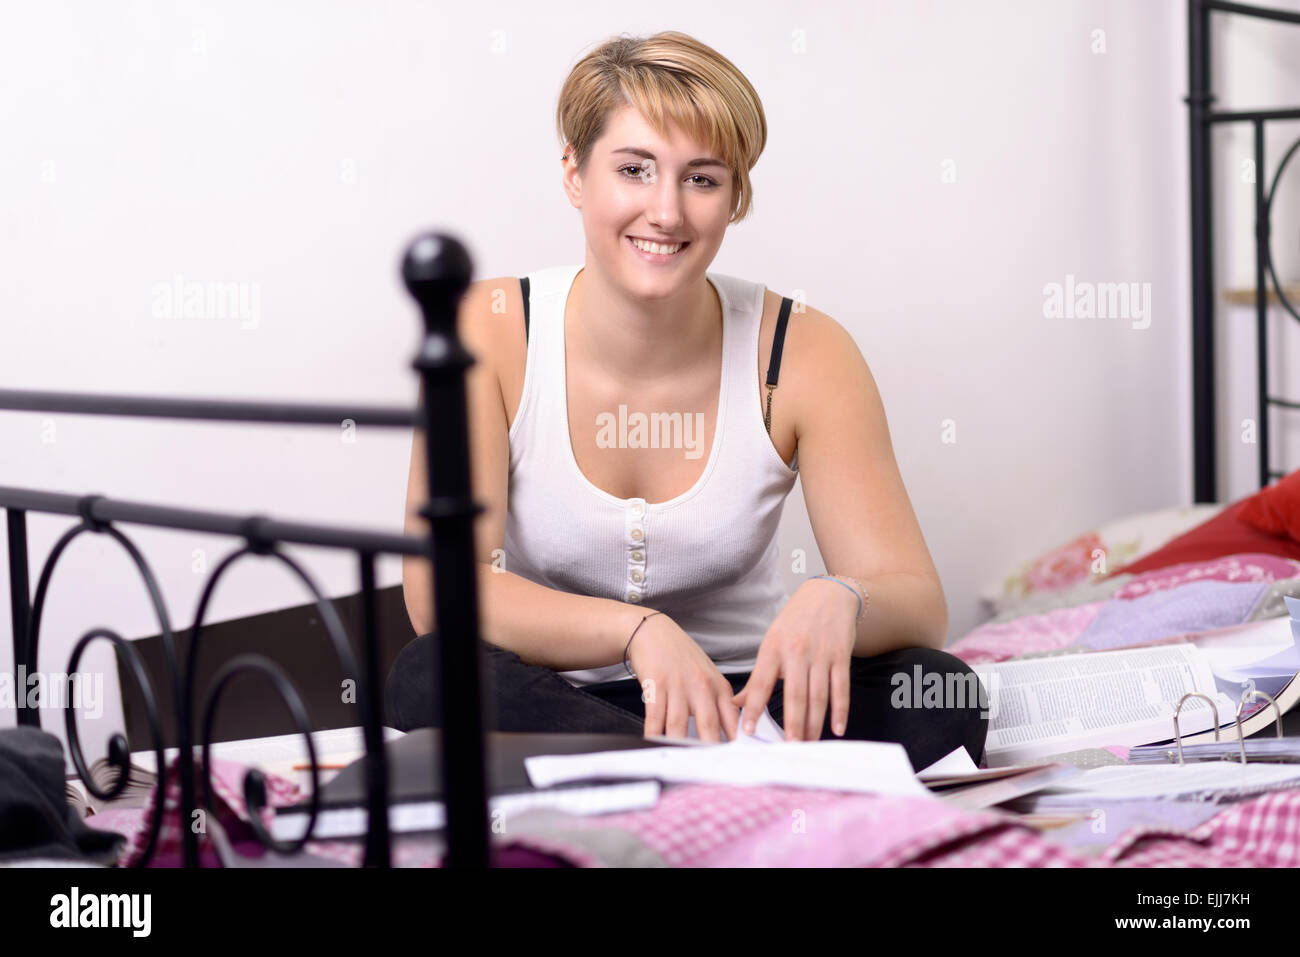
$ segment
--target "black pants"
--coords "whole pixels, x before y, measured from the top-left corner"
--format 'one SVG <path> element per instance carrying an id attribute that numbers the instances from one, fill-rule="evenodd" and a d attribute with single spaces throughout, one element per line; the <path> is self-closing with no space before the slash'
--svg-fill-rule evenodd
<path id="1" fill-rule="evenodd" d="M 976 764 L 982 759 L 988 724 L 988 704 L 977 678 L 966 664 L 946 651 L 924 648 L 905 648 L 876 656 L 851 659 L 849 712 L 844 739 L 898 742 L 903 745 L 915 769 L 920 770 L 963 745 Z M 480 640 L 486 729 L 506 732 L 643 733 L 645 716 L 640 684 L 632 677 L 577 688 L 548 667 L 527 664 L 515 653 Z M 387 678 L 385 690 L 386 724 L 399 730 L 442 726 L 441 706 L 435 674 L 436 631 L 413 640 L 399 654 Z M 783 681 L 778 680 L 767 708 L 779 725 L 783 717 Z M 724 674 L 736 692 L 748 681 L 749 673 Z M 834 740 L 828 707 L 821 738 Z"/>

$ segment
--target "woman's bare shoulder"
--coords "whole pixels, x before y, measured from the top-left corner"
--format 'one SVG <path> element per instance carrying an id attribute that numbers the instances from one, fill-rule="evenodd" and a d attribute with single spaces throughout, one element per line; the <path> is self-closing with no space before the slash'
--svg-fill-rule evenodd
<path id="1" fill-rule="evenodd" d="M 460 301 L 458 315 L 458 331 L 463 338 L 474 336 L 484 340 L 484 345 L 492 345 L 503 338 L 502 333 L 518 324 L 519 339 L 523 339 L 523 308 L 522 293 L 518 277 L 497 277 L 474 280 L 470 283 Z"/>
<path id="2" fill-rule="evenodd" d="M 512 423 L 522 386 L 526 352 L 522 291 L 518 277 L 481 278 L 472 282 L 461 299 L 458 314 L 458 333 L 462 344 L 484 371 L 489 371 L 497 383 L 508 422 Z"/>
<path id="3" fill-rule="evenodd" d="M 458 307 L 457 332 L 462 344 L 479 360 L 499 368 L 502 357 L 510 355 L 516 344 L 522 345 L 524 339 L 522 295 L 517 277 L 482 278 L 471 282 L 462 297 Z"/>
<path id="4" fill-rule="evenodd" d="M 779 382 L 794 420 L 796 434 L 806 419 L 805 410 L 833 400 L 835 396 L 825 394 L 836 386 L 823 374 L 826 369 L 839 365 L 846 359 L 865 362 L 853 336 L 841 323 L 827 313 L 795 298 L 788 318 L 783 342 Z M 762 341 L 769 352 L 783 294 L 768 288 L 765 296 Z"/>
<path id="5" fill-rule="evenodd" d="M 815 370 L 818 360 L 828 352 L 842 349 L 849 345 L 860 353 L 852 336 L 844 325 L 826 313 L 795 298 L 787 322 L 783 347 L 782 371 L 787 357 L 794 365 L 805 365 Z M 767 288 L 764 303 L 764 325 L 770 324 L 774 330 L 783 294 Z"/>

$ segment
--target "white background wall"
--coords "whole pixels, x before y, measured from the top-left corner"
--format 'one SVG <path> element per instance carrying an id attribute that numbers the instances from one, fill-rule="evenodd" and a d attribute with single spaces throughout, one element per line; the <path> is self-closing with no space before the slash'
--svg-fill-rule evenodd
<path id="1" fill-rule="evenodd" d="M 882 390 L 899 464 L 949 596 L 952 640 L 982 619 L 975 592 L 1008 566 L 1114 517 L 1191 500 L 1185 9 L 1182 0 L 1012 0 L 791 4 L 747 1 L 712 4 L 665 2 L 640 15 L 606 5 L 367 3 L 54 3 L 13 7 L 0 38 L 0 183 L 0 307 L 5 321 L 0 381 L 7 388 L 412 403 L 418 317 L 397 280 L 397 257 L 411 233 L 436 226 L 464 237 L 482 277 L 583 260 L 582 224 L 561 191 L 553 108 L 564 76 L 582 53 L 610 35 L 679 28 L 716 47 L 750 76 L 767 109 L 769 145 L 754 172 L 755 213 L 731 232 L 710 268 L 804 296 L 852 331 Z M 362 429 L 350 445 L 335 430 L 144 422 L 0 413 L 0 482 L 399 531 L 410 437 Z M 42 669 L 61 668 L 73 641 L 97 623 L 137 637 L 159 630 L 129 562 L 109 542 L 82 537 L 57 571 L 43 634 Z M 216 537 L 131 528 L 168 595 L 176 626 L 190 625 L 203 577 L 194 570 L 196 548 L 211 566 L 232 544 Z M 1045 319 L 1043 286 L 1078 281 L 1151 283 L 1154 310 L 1149 329 L 1119 319 Z M 1300 98 L 1293 66 L 1300 31 L 1281 26 L 1230 33 L 1245 63 L 1232 65 L 1230 89 Z M 155 288 L 176 278 L 245 283 L 261 297 L 257 320 L 157 318 Z M 211 620 L 244 616 L 306 600 L 285 572 L 251 561 L 224 582 Z M 358 588 L 352 561 L 320 550 L 290 549 L 310 563 L 331 596 Z M 817 553 L 798 486 L 781 533 L 783 547 Z M 69 519 L 32 516 L 33 576 Z M 120 723 L 111 706 L 104 722 L 83 725 L 88 752 Z M 0 668 L 11 666 L 8 615 L 0 621 Z M 398 561 L 381 566 L 381 585 L 400 582 Z M 957 443 L 941 442 L 943 420 L 955 420 Z M 949 160 L 957 182 L 940 180 Z"/>

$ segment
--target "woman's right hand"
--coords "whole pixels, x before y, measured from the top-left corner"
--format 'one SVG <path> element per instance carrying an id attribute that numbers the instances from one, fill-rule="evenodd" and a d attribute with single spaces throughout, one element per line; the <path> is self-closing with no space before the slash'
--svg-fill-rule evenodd
<path id="1" fill-rule="evenodd" d="M 735 740 L 741 711 L 733 702 L 734 690 L 703 649 L 667 615 L 660 613 L 647 618 L 635 633 L 628 654 L 628 660 L 641 686 L 645 713 L 644 734 L 686 737 L 692 715 L 700 741 L 715 742 Z"/>

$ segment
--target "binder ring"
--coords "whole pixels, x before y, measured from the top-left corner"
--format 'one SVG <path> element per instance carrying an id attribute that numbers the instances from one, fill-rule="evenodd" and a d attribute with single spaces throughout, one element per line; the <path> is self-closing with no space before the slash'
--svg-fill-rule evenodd
<path id="1" fill-rule="evenodd" d="M 1220 736 L 1217 708 L 1213 700 L 1203 693 L 1193 692 L 1185 695 L 1178 701 L 1173 718 L 1174 722 L 1175 738 L 1177 749 L 1177 762 L 1180 766 L 1184 764 L 1181 736 L 1179 729 L 1179 714 L 1183 704 L 1188 698 L 1197 697 L 1204 699 L 1210 706 L 1215 722 L 1214 726 L 1215 742 L 1219 742 Z"/>
<path id="2" fill-rule="evenodd" d="M 1264 697 L 1273 705 L 1277 718 L 1275 725 L 1278 739 L 1283 737 L 1281 712 L 1279 707 L 1274 699 L 1266 693 L 1255 689 L 1247 689 L 1243 694 L 1239 702 L 1236 713 L 1236 724 L 1242 765 L 1248 762 L 1244 745 L 1244 736 L 1242 732 L 1241 713 L 1248 698 Z"/>

